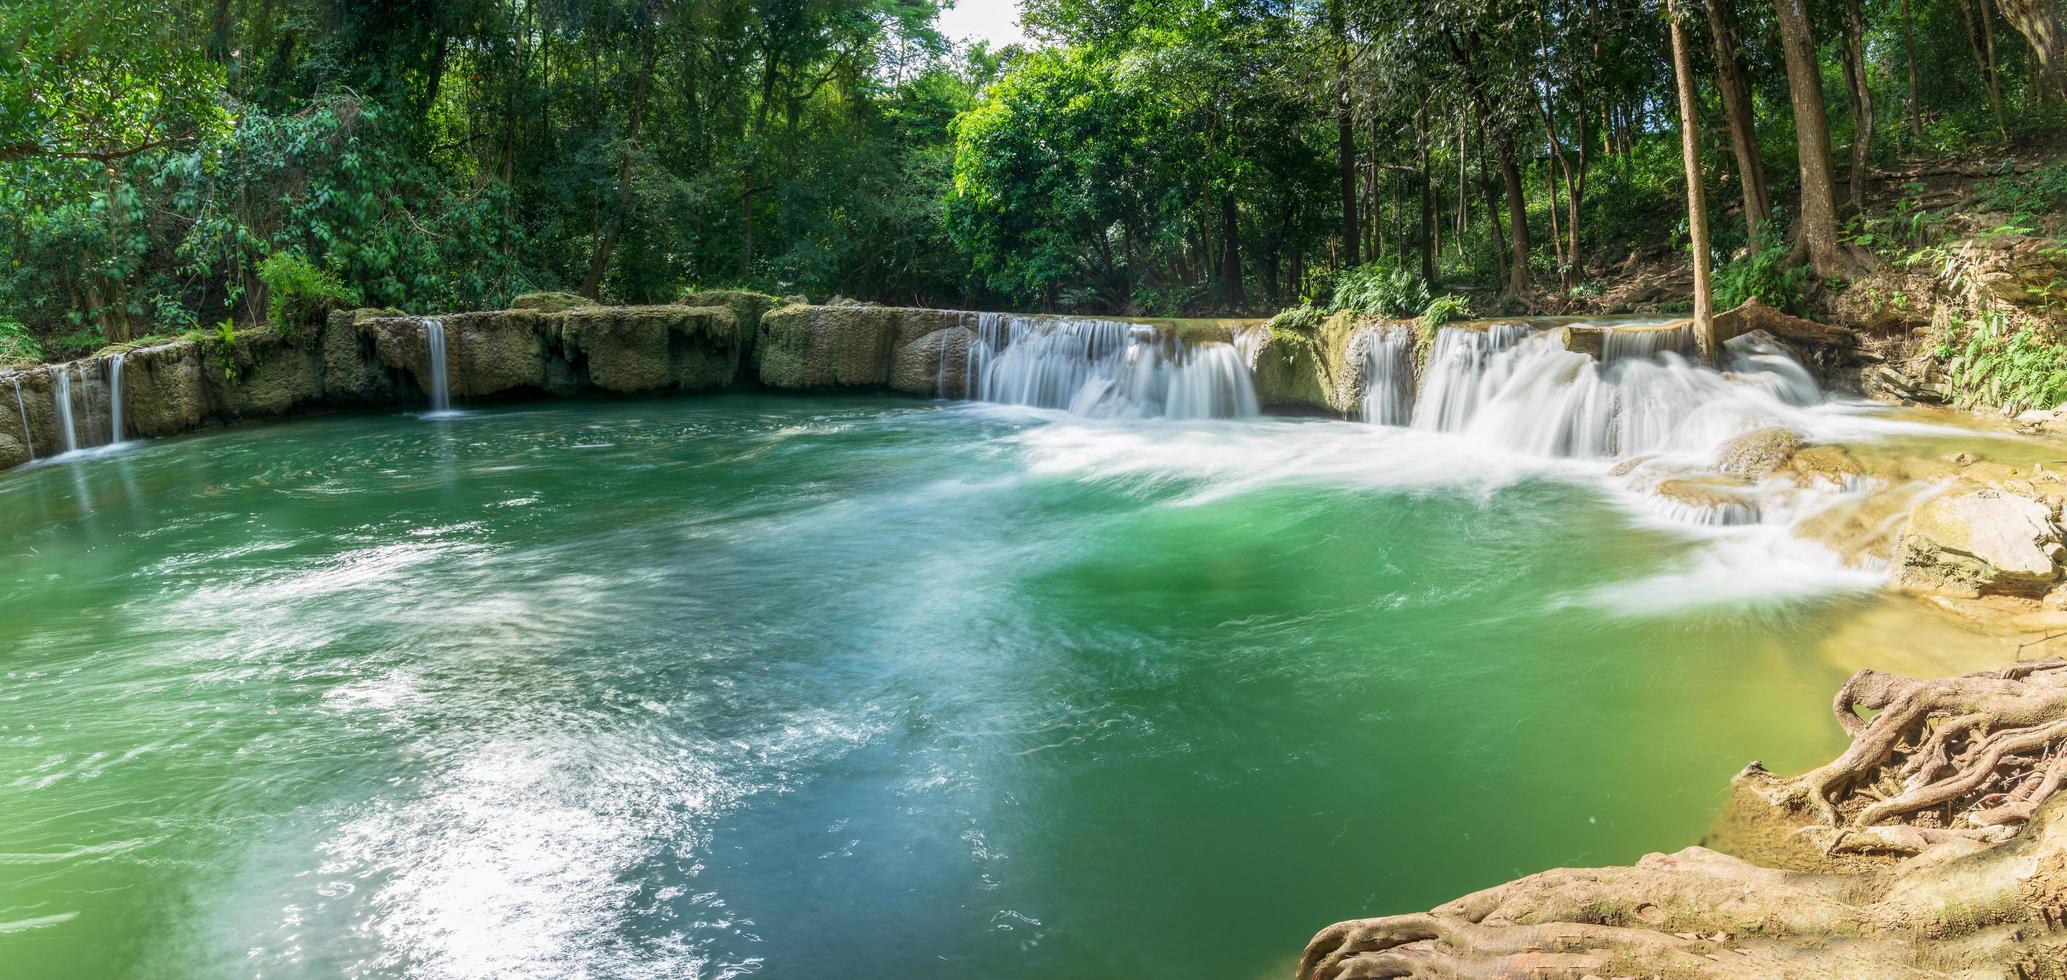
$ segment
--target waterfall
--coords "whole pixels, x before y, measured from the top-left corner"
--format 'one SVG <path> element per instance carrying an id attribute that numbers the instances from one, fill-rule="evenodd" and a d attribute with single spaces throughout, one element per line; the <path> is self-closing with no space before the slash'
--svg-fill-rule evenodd
<path id="1" fill-rule="evenodd" d="M 1364 330 L 1356 340 L 1361 343 L 1364 391 L 1361 405 L 1363 420 L 1375 424 L 1402 427 L 1410 423 L 1415 402 L 1414 335 L 1411 329 L 1402 325 Z"/>
<path id="2" fill-rule="evenodd" d="M 434 415 L 450 414 L 450 399 L 447 375 L 447 364 L 445 335 L 442 320 L 435 318 L 425 318 L 421 321 L 426 331 L 429 356 L 431 410 Z"/>
<path id="3" fill-rule="evenodd" d="M 1693 355 L 1697 347 L 1691 324 L 1672 330 L 1607 328 L 1603 333 L 1601 364 L 1610 365 L 1626 360 L 1649 360 L 1665 353 L 1673 353 L 1685 357 Z"/>
<path id="4" fill-rule="evenodd" d="M 1446 326 L 1435 338 L 1417 397 L 1412 388 L 1410 360 L 1393 346 L 1411 344 L 1411 339 L 1372 332 L 1362 338 L 1366 385 L 1363 417 L 1377 424 L 1397 424 L 1410 416 L 1414 428 L 1461 434 L 1488 445 L 1541 455 L 1589 458 L 1622 457 L 1664 451 L 1708 449 L 1731 436 L 1769 420 L 1783 407 L 1816 404 L 1823 396 L 1806 368 L 1779 346 L 1749 336 L 1732 340 L 1724 350 L 1727 374 L 1688 361 L 1694 338 L 1685 330 L 1606 329 L 1601 361 L 1567 349 L 1560 331 L 1538 331 L 1521 324 L 1497 324 L 1481 329 Z"/>
<path id="5" fill-rule="evenodd" d="M 113 354 L 109 363 L 110 444 L 120 444 L 124 440 L 123 411 L 123 372 L 126 353 Z"/>
<path id="6" fill-rule="evenodd" d="M 71 379 L 65 367 L 61 366 L 52 370 L 54 381 L 53 401 L 58 414 L 66 452 L 72 452 L 78 449 L 77 438 L 71 401 Z"/>
<path id="7" fill-rule="evenodd" d="M 12 379 L 14 393 L 17 403 L 18 416 L 21 423 L 25 446 L 31 459 L 35 457 L 33 437 L 31 433 L 29 421 L 20 387 L 20 375 L 16 374 Z"/>
<path id="8" fill-rule="evenodd" d="M 1438 431 L 1463 431 L 1491 392 L 1499 388 L 1512 366 L 1510 358 L 1498 357 L 1530 336 L 1533 331 L 1525 324 L 1492 324 L 1483 328 L 1445 327 L 1438 331 L 1425 368 L 1423 384 L 1410 421 L 1414 428 Z"/>
<path id="9" fill-rule="evenodd" d="M 1111 320 L 1023 317 L 986 313 L 978 316 L 977 335 L 964 354 L 965 388 L 975 400 L 1063 410 L 1090 417 L 1111 418 L 1165 417 L 1179 419 L 1226 418 L 1258 415 L 1260 410 L 1247 357 L 1233 343 L 1186 344 L 1163 336 L 1150 326 Z"/>

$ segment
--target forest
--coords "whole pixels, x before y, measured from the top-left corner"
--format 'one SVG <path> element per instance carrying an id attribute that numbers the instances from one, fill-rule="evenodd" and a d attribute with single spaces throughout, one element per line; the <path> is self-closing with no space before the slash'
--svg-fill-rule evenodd
<path id="1" fill-rule="evenodd" d="M 699 286 L 968 308 L 1160 315 L 1258 313 L 1328 301 L 1344 283 L 1379 292 L 1408 316 L 1430 294 L 1456 293 L 1484 313 L 1597 294 L 1618 271 L 1692 259 L 1686 159 L 1696 160 L 1719 302 L 1757 293 L 1773 303 L 1930 242 L 1930 214 L 1903 207 L 1902 161 L 2054 147 L 2067 122 L 2067 37 L 2058 0 L 1811 0 L 1025 0 L 1029 46 L 952 45 L 938 30 L 939 0 L 142 0 L 126 3 L 21 0 L 0 11 L 0 33 L 17 69 L 0 77 L 0 348 L 55 358 L 134 338 L 266 320 L 268 290 L 291 288 L 418 312 L 494 306 L 529 290 L 565 290 L 620 304 L 664 301 Z M 2055 164 L 2015 180 L 2005 213 L 2053 211 L 2067 195 L 2067 171 Z M 1688 78 L 1697 141 L 1683 149 L 1674 34 Z"/>

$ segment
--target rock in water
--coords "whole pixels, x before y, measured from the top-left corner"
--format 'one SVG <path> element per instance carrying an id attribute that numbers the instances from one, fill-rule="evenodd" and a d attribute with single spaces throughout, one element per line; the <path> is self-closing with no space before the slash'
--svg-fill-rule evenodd
<path id="1" fill-rule="evenodd" d="M 2039 501 L 1991 488 L 1947 492 L 1924 502 L 1911 513 L 1896 543 L 1897 584 L 1909 590 L 1968 596 L 1990 593 L 2044 594 L 2059 577 L 2059 559 L 2066 552 L 2051 509 Z"/>
<path id="2" fill-rule="evenodd" d="M 1717 468 L 1722 474 L 1751 480 L 1761 479 L 1786 465 L 1805 444 L 1801 433 L 1782 427 L 1768 427 L 1739 435 L 1725 442 L 1718 451 Z"/>

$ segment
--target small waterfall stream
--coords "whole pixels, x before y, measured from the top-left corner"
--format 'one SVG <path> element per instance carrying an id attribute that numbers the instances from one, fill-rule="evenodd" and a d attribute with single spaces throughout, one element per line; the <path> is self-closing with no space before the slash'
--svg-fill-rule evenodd
<path id="1" fill-rule="evenodd" d="M 974 400 L 1065 410 L 1088 417 L 1200 419 L 1254 416 L 1261 412 L 1248 362 L 1236 344 L 1215 342 L 1192 344 L 1164 336 L 1151 326 L 1120 321 L 1016 316 L 987 313 L 978 316 L 977 334 L 964 353 L 965 386 Z"/>
<path id="2" fill-rule="evenodd" d="M 20 386 L 20 376 L 16 375 L 13 379 L 13 389 L 17 405 L 18 417 L 21 423 L 25 447 L 31 459 L 35 459 L 35 447 L 29 424 L 29 420 Z"/>
<path id="3" fill-rule="evenodd" d="M 115 445 L 124 442 L 125 431 L 123 423 L 123 380 L 125 353 L 115 353 L 109 360 L 110 445 Z"/>
<path id="4" fill-rule="evenodd" d="M 1362 345 L 1362 360 L 1364 375 L 1364 392 L 1361 405 L 1364 420 L 1379 425 L 1404 426 L 1410 423 L 1415 403 L 1414 352 L 1414 335 L 1411 329 L 1402 325 L 1364 331 L 1356 341 Z"/>
<path id="5" fill-rule="evenodd" d="M 435 318 L 425 318 L 421 321 L 425 329 L 429 354 L 430 384 L 429 396 L 433 415 L 445 415 L 451 412 L 447 367 L 446 340 L 442 320 Z"/>
<path id="6" fill-rule="evenodd" d="M 51 371 L 54 380 L 53 401 L 59 417 L 60 429 L 64 440 L 65 452 L 73 452 L 79 449 L 73 411 L 70 374 L 66 368 L 62 366 Z"/>

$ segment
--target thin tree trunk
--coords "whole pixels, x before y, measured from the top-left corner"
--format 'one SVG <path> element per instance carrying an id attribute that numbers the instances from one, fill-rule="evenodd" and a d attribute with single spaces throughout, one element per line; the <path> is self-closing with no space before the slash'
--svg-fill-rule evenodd
<path id="1" fill-rule="evenodd" d="M 1682 149 L 1686 177 L 1689 223 L 1694 275 L 1694 325 L 1697 342 L 1704 356 L 1712 363 L 1717 363 L 1719 353 L 1713 318 L 1709 263 L 1709 238 L 1698 131 L 1698 107 L 1689 44 L 1683 27 L 1679 0 L 1668 0 L 1667 5 L 1673 65 L 1678 93 Z"/>
<path id="2" fill-rule="evenodd" d="M 1868 166 L 1875 120 L 1873 103 L 1866 74 L 1864 37 L 1865 19 L 1862 0 L 1846 0 L 1840 49 L 1840 59 L 1847 84 L 1849 100 L 1854 119 L 1854 133 L 1850 150 L 1849 196 L 1854 213 L 1863 213 L 1868 185 Z"/>
<path id="3" fill-rule="evenodd" d="M 2004 141 L 2008 140 L 2006 118 L 2000 81 L 1993 55 L 1992 28 L 1984 0 L 1978 0 L 1982 5 L 1977 13 L 1974 6 L 1976 0 L 1959 0 L 1960 10 L 1971 47 L 1988 93 L 2000 135 Z"/>
<path id="4" fill-rule="evenodd" d="M 1913 138 L 1920 141 L 1923 135 L 1917 56 L 1911 0 L 1901 0 L 1901 9 L 1907 58 L 1909 96 L 1907 109 L 1910 130 Z"/>
<path id="5" fill-rule="evenodd" d="M 1771 208 L 1756 131 L 1755 114 L 1742 53 L 1734 35 L 1731 0 L 1708 0 L 1705 6 L 1718 69 L 1718 82 L 1741 187 L 1747 231 L 1755 239 L 1771 220 Z"/>
<path id="6" fill-rule="evenodd" d="M 1350 47 L 1342 0 L 1330 0 L 1329 14 L 1336 45 L 1336 98 L 1337 146 L 1342 212 L 1342 236 L 1347 266 L 1353 267 L 1359 264 L 1359 227 L 1355 181 L 1355 150 L 1352 106 L 1349 81 Z"/>
<path id="7" fill-rule="evenodd" d="M 1222 196 L 1221 273 L 1224 299 L 1230 311 L 1237 310 L 1246 304 L 1244 293 L 1239 241 L 1239 218 L 1237 204 L 1233 193 L 1225 191 Z"/>
<path id="8" fill-rule="evenodd" d="M 1417 149 L 1420 166 L 1420 225 L 1417 243 L 1420 253 L 1420 261 L 1423 279 L 1432 286 L 1435 280 L 1434 233 L 1434 224 L 1431 164 L 1426 125 L 1426 109 L 1416 116 Z"/>

